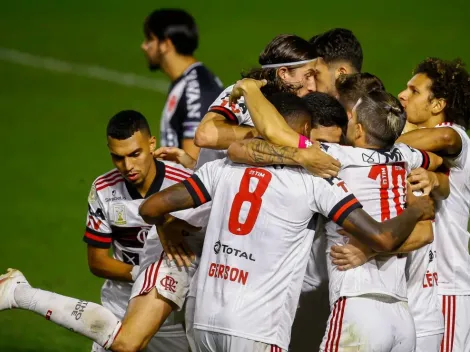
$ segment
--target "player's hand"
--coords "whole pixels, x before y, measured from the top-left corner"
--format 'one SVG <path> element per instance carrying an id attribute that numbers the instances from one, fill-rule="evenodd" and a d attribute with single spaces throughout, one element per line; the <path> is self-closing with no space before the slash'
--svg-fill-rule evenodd
<path id="1" fill-rule="evenodd" d="M 267 80 L 263 79 L 264 80 L 257 80 L 249 78 L 244 78 L 246 79 L 239 80 L 234 86 L 231 93 L 229 99 L 229 103 L 231 107 L 232 104 L 236 104 L 238 100 L 242 97 L 249 88 L 255 88 L 255 87 L 259 89 L 267 84 Z"/>
<path id="2" fill-rule="evenodd" d="M 423 213 L 419 220 L 433 220 L 435 215 L 435 210 L 434 203 L 431 197 L 427 195 L 419 196 L 415 196 L 411 190 L 411 186 L 408 182 L 407 187 L 408 187 L 407 194 L 407 207 L 415 207 Z"/>
<path id="3" fill-rule="evenodd" d="M 329 155 L 322 150 L 319 143 L 315 142 L 310 148 L 304 149 L 299 149 L 298 153 L 299 157 L 297 161 L 301 165 L 312 174 L 319 177 L 326 178 L 337 177 L 341 165 L 338 160 Z"/>
<path id="4" fill-rule="evenodd" d="M 157 226 L 157 231 L 164 250 L 167 255 L 169 260 L 174 261 L 179 268 L 185 266 L 189 267 L 194 260 L 195 256 L 184 239 L 184 235 L 188 232 L 198 232 L 201 228 L 193 226 L 184 221 L 171 216 L 170 216 L 162 226 Z"/>
<path id="5" fill-rule="evenodd" d="M 419 169 L 412 170 L 408 177 L 408 181 L 411 185 L 411 191 L 422 191 L 424 195 L 429 195 L 435 188 L 439 186 L 439 182 L 437 177 L 434 172 L 428 171 L 422 168 L 417 168 Z"/>
<path id="6" fill-rule="evenodd" d="M 336 265 L 338 270 L 343 271 L 352 269 L 364 264 L 371 258 L 376 254 L 370 248 L 363 244 L 353 238 L 350 234 L 343 230 L 339 230 L 338 233 L 344 236 L 348 236 L 350 239 L 348 244 L 342 245 L 332 245 L 330 255 L 332 258 L 332 263 Z"/>
<path id="7" fill-rule="evenodd" d="M 180 164 L 189 169 L 194 169 L 196 164 L 196 160 L 194 159 L 182 149 L 175 147 L 161 147 L 156 150 L 153 153 L 154 158 L 159 158 L 165 160 L 172 161 Z"/>

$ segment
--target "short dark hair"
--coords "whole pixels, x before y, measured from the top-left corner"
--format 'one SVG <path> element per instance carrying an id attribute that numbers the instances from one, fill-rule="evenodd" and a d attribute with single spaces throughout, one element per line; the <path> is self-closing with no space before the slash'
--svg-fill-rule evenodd
<path id="1" fill-rule="evenodd" d="M 148 123 L 145 117 L 140 113 L 136 111 L 132 110 L 124 110 L 119 112 L 110 119 L 107 126 L 107 136 L 115 139 L 122 140 L 130 138 L 133 134 L 139 131 L 143 134 L 151 135 L 150 128 Z"/>
<path id="2" fill-rule="evenodd" d="M 275 37 L 264 49 L 260 54 L 258 62 L 262 65 L 288 63 L 314 59 L 316 55 L 311 44 L 304 39 L 295 35 L 287 34 L 282 34 Z M 277 74 L 277 68 L 256 68 L 246 72 L 241 73 L 242 78 L 251 78 L 259 80 L 266 79 L 269 83 L 261 90 L 267 95 L 271 95 L 277 92 L 296 92 L 299 88 L 297 85 L 287 84 L 280 79 Z M 301 65 L 287 67 L 288 71 L 293 71 Z"/>
<path id="3" fill-rule="evenodd" d="M 312 92 L 302 98 L 306 103 L 312 116 L 312 128 L 316 128 L 320 126 L 329 127 L 335 126 L 340 128 L 345 134 L 348 122 L 348 117 L 344 108 L 338 100 L 328 94 L 319 92 Z"/>
<path id="4" fill-rule="evenodd" d="M 311 115 L 309 111 L 308 107 L 306 103 L 303 99 L 299 97 L 294 94 L 286 92 L 279 92 L 274 94 L 267 97 L 267 98 L 279 112 L 284 118 L 289 125 L 291 127 L 295 130 L 297 130 L 308 124 L 310 131 L 311 125 Z"/>
<path id="5" fill-rule="evenodd" d="M 470 79 L 469 74 L 465 68 L 465 64 L 459 59 L 448 61 L 436 58 L 428 58 L 419 64 L 415 69 L 414 74 L 424 73 L 432 82 L 430 89 L 432 94 L 430 98 L 445 99 L 446 103 L 444 111 L 446 122 L 452 122 L 467 128 L 469 127 L 470 111 Z"/>
<path id="6" fill-rule="evenodd" d="M 326 63 L 332 63 L 341 61 L 345 61 L 349 63 L 359 72 L 362 70 L 363 54 L 361 44 L 355 36 L 352 31 L 342 28 L 335 28 L 313 37 L 308 41 L 313 45 L 318 57 L 322 57 Z"/>
<path id="7" fill-rule="evenodd" d="M 340 75 L 335 82 L 337 93 L 338 91 L 339 100 L 344 107 L 348 109 L 352 109 L 359 99 L 361 97 L 374 90 L 386 90 L 381 80 L 377 77 L 369 73 L 353 73 L 355 74 Z"/>
<path id="8" fill-rule="evenodd" d="M 404 109 L 397 98 L 390 94 L 382 90 L 374 90 L 360 98 L 360 103 L 356 106 L 357 122 L 361 124 L 365 130 L 366 136 L 366 142 L 379 148 L 389 148 L 393 146 L 398 138 L 401 134 L 406 122 L 406 114 Z"/>
<path id="9" fill-rule="evenodd" d="M 158 9 L 151 13 L 146 19 L 144 23 L 144 32 L 146 37 L 149 38 L 152 34 L 160 40 L 170 39 L 173 44 L 177 53 L 181 55 L 191 56 L 198 47 L 198 30 L 193 17 L 185 11 L 180 9 Z"/>

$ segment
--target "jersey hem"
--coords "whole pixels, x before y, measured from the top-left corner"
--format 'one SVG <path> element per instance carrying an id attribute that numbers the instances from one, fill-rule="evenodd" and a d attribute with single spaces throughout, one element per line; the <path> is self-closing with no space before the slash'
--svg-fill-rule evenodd
<path id="1" fill-rule="evenodd" d="M 438 290 L 437 294 L 441 296 L 466 296 L 470 295 L 470 290 L 462 290 L 462 291 L 442 289 L 438 289 Z"/>
<path id="2" fill-rule="evenodd" d="M 352 297 L 369 296 L 364 298 L 370 298 L 372 299 L 377 298 L 381 298 L 381 296 L 385 296 L 385 298 L 391 298 L 395 299 L 399 301 L 408 302 L 408 298 L 382 291 L 375 291 L 371 292 L 365 292 L 355 293 L 341 292 L 341 293 L 338 297 L 335 302 L 340 298 L 343 297 Z M 374 295 L 378 295 L 375 298 Z"/>
<path id="3" fill-rule="evenodd" d="M 263 343 L 270 345 L 275 345 L 285 350 L 288 350 L 288 344 L 286 345 L 274 339 L 260 338 L 259 336 L 243 333 L 236 332 L 232 330 L 228 329 L 212 327 L 213 326 L 207 326 L 203 324 L 198 324 L 194 323 L 194 328 L 200 330 L 214 332 L 234 336 L 251 340 Z"/>
<path id="4" fill-rule="evenodd" d="M 417 332 L 416 335 L 417 338 L 422 337 L 424 337 L 436 335 L 443 334 L 445 330 L 444 326 L 443 328 L 437 330 L 433 330 L 420 333 Z"/>

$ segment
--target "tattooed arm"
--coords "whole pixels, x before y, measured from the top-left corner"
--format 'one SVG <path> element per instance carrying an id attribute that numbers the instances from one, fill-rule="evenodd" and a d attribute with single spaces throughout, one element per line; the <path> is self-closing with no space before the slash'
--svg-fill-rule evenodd
<path id="1" fill-rule="evenodd" d="M 146 222 L 150 224 L 161 225 L 164 223 L 166 214 L 177 211 L 194 207 L 194 202 L 189 192 L 182 182 L 172 186 L 152 195 L 143 202 L 142 203 L 139 208 L 139 214 L 143 219 Z"/>
<path id="2" fill-rule="evenodd" d="M 337 174 L 340 166 L 339 162 L 321 150 L 318 143 L 307 149 L 301 149 L 290 147 L 274 145 L 264 140 L 258 139 L 250 139 L 230 144 L 228 151 L 228 155 L 231 160 L 238 163 L 260 166 L 280 164 L 285 165 L 298 165 L 302 166 L 314 175 L 321 177 L 328 178 Z"/>

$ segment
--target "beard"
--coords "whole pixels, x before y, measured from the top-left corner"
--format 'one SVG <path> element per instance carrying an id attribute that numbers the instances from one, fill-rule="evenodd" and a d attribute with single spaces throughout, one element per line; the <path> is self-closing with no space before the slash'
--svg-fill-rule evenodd
<path id="1" fill-rule="evenodd" d="M 153 72 L 156 71 L 160 70 L 161 67 L 160 64 L 156 63 L 149 63 L 148 68 L 149 66 L 149 70 Z"/>

